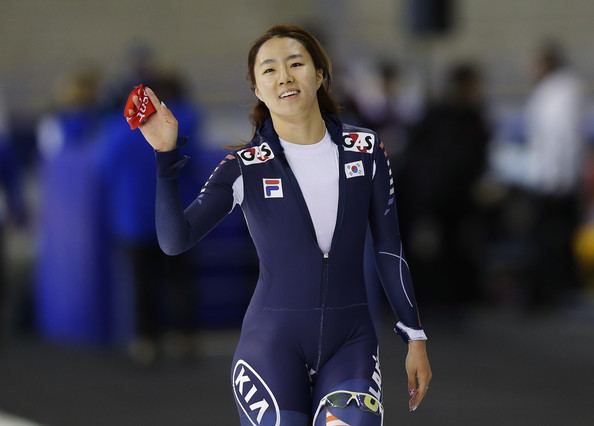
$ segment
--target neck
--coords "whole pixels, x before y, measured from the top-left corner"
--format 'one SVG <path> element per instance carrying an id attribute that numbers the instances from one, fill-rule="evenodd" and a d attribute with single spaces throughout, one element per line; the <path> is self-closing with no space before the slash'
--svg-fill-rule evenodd
<path id="1" fill-rule="evenodd" d="M 324 121 L 321 114 L 319 107 L 316 103 L 314 108 L 311 109 L 309 113 L 303 116 L 295 117 L 284 117 L 273 114 L 271 116 L 274 128 L 280 139 L 293 143 L 303 145 L 314 144 L 320 141 L 324 136 L 326 130 Z"/>

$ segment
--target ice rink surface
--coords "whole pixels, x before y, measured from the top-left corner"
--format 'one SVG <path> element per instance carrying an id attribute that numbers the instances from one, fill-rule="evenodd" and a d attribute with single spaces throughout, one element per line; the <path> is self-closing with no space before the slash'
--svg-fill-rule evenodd
<path id="1" fill-rule="evenodd" d="M 508 310 L 478 309 L 461 322 L 442 319 L 439 315 L 427 313 L 425 323 L 430 339 L 429 348 L 434 378 L 424 404 L 413 415 L 407 412 L 406 380 L 403 366 L 405 347 L 386 327 L 380 334 L 386 426 L 429 425 L 532 426 L 590 426 L 594 424 L 594 311 L 591 307 L 554 313 L 526 314 Z M 238 337 L 238 331 L 209 331 L 204 333 L 202 357 L 194 363 L 164 361 L 147 368 L 135 366 L 120 353 L 111 350 L 62 346 L 29 339 L 10 339 L 0 352 L 0 413 L 0 426 L 21 426 L 39 424 L 47 426 L 141 425 L 146 426 L 206 426 L 238 424 L 229 378 L 232 353 Z"/>

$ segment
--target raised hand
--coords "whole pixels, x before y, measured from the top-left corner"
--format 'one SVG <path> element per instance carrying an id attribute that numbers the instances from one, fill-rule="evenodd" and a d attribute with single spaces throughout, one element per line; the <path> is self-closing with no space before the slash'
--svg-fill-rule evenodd
<path id="1" fill-rule="evenodd" d="M 176 148 L 176 144 L 178 133 L 178 121 L 172 113 L 150 88 L 146 87 L 145 92 L 154 106 L 156 111 L 147 120 L 147 121 L 139 126 L 140 130 L 147 141 L 155 151 L 161 152 L 170 151 Z M 134 95 L 133 102 L 138 111 L 141 107 L 141 102 L 138 96 Z M 135 111 L 129 110 L 128 112 L 131 116 Z"/>

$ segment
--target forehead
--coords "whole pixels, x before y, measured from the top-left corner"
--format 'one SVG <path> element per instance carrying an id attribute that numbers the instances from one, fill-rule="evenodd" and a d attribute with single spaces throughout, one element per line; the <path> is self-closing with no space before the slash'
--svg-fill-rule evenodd
<path id="1" fill-rule="evenodd" d="M 293 38 L 285 37 L 274 37 L 262 44 L 256 56 L 255 66 L 258 66 L 261 62 L 271 60 L 278 61 L 283 60 L 292 55 L 301 55 L 307 58 L 311 58 L 307 50 L 300 41 Z"/>

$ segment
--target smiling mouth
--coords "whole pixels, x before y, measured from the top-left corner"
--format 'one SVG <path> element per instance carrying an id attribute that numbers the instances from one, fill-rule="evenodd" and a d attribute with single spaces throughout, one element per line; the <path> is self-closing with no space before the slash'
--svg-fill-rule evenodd
<path id="1" fill-rule="evenodd" d="M 301 92 L 298 90 L 291 90 L 289 91 L 283 92 L 279 97 L 280 99 L 284 99 L 291 98 L 296 96 Z"/>

